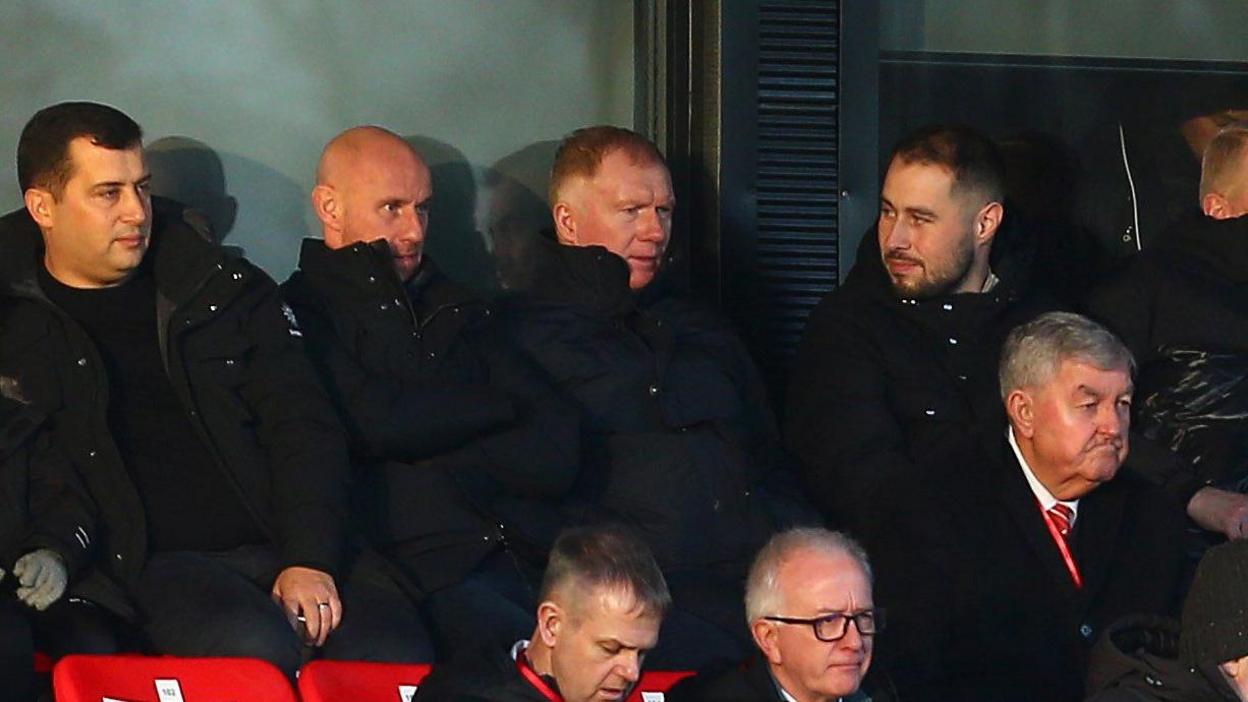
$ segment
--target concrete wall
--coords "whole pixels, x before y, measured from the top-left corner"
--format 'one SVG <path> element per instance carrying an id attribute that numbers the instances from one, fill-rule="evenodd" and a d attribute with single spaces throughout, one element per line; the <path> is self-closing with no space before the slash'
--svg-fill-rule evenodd
<path id="1" fill-rule="evenodd" d="M 554 141 L 578 126 L 603 122 L 632 126 L 634 101 L 633 4 L 630 0 L 372 0 L 361 2 L 255 0 L 220 2 L 205 0 L 44 0 L 0 5 L 0 207 L 20 207 L 13 154 L 21 127 L 36 109 L 69 98 L 102 101 L 120 107 L 144 126 L 158 191 L 191 200 L 207 211 L 224 238 L 281 281 L 295 265 L 299 239 L 317 232 L 307 197 L 321 146 L 338 131 L 358 123 L 376 123 L 412 138 L 434 166 L 436 191 L 430 247 L 469 280 L 484 274 L 475 256 L 485 245 L 479 234 L 499 207 L 488 199 L 497 170 L 538 198 Z"/>

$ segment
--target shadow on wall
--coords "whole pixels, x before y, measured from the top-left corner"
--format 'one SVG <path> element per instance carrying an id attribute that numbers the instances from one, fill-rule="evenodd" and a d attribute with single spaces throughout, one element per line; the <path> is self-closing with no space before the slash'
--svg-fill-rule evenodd
<path id="1" fill-rule="evenodd" d="M 203 142 L 184 136 L 169 136 L 157 140 L 146 147 L 145 153 L 152 178 L 151 185 L 154 194 L 175 200 L 191 207 L 206 216 L 211 226 L 213 235 L 218 242 L 223 242 L 234 226 L 238 210 L 238 200 L 227 193 L 224 169 L 220 157 Z"/>
<path id="2" fill-rule="evenodd" d="M 533 242 L 545 232 L 553 231 L 553 222 L 547 195 L 551 168 L 559 141 L 544 141 L 530 145 L 499 160 L 484 175 L 485 206 L 478 218 L 487 234 L 497 273 L 498 286 L 505 290 L 530 287 L 533 255 L 531 249 Z"/>
<path id="3" fill-rule="evenodd" d="M 199 211 L 207 217 L 219 242 L 227 241 L 232 247 L 279 281 L 295 267 L 301 240 L 307 233 L 304 217 L 307 195 L 298 183 L 270 167 L 250 158 L 216 151 L 206 144 L 190 137 L 168 136 L 157 140 L 148 145 L 145 151 L 152 174 L 152 190 L 154 194 L 177 200 Z M 231 193 L 264 193 L 261 205 L 249 208 L 242 207 Z"/>
<path id="4" fill-rule="evenodd" d="M 459 150 L 448 144 L 422 135 L 409 135 L 404 139 L 422 155 L 431 170 L 434 194 L 429 217 L 428 238 L 424 248 L 443 272 L 453 279 L 479 292 L 486 293 L 497 288 L 493 263 L 483 237 L 477 226 L 475 216 L 477 199 L 476 170 Z"/>

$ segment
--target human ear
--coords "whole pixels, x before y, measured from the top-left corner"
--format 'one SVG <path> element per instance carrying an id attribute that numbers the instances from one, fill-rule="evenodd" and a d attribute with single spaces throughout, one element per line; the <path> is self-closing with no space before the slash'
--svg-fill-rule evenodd
<path id="1" fill-rule="evenodd" d="M 1213 219 L 1220 220 L 1231 218 L 1232 214 L 1228 203 L 1225 197 L 1218 193 L 1208 193 L 1202 199 L 1202 209 L 1205 214 Z"/>
<path id="2" fill-rule="evenodd" d="M 559 632 L 564 623 L 564 617 L 561 608 L 553 602 L 547 601 L 540 604 L 537 611 L 537 631 L 543 642 L 547 647 L 553 647 L 557 640 Z"/>
<path id="3" fill-rule="evenodd" d="M 52 206 L 56 200 L 50 191 L 33 187 L 24 191 L 24 201 L 26 209 L 38 226 L 42 229 L 49 229 L 53 227 L 54 221 L 54 210 Z"/>
<path id="4" fill-rule="evenodd" d="M 782 658 L 777 639 L 777 627 L 774 623 L 759 618 L 751 624 L 751 633 L 756 644 L 771 665 L 782 665 Z"/>
<path id="5" fill-rule="evenodd" d="M 328 185 L 320 184 L 312 190 L 311 197 L 314 210 L 319 220 L 327 227 L 340 228 L 341 206 L 334 188 Z"/>
<path id="6" fill-rule="evenodd" d="M 1006 399 L 1006 410 L 1012 426 L 1018 433 L 1027 438 L 1031 438 L 1034 434 L 1034 407 L 1033 399 L 1027 391 L 1020 389 L 1015 389 L 1009 393 Z"/>
<path id="7" fill-rule="evenodd" d="M 976 243 L 983 244 L 992 240 L 999 227 L 1004 215 L 1004 208 L 1000 202 L 991 202 L 984 206 L 977 215 L 975 234 Z"/>
<path id="8" fill-rule="evenodd" d="M 552 214 L 555 224 L 556 232 L 559 242 L 568 245 L 575 245 L 579 244 L 576 232 L 577 226 L 575 214 L 570 205 L 561 201 L 556 204 L 552 210 Z"/>

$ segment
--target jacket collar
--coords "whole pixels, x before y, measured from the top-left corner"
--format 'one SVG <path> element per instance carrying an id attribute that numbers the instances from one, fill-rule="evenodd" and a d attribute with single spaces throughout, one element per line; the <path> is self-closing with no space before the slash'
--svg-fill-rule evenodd
<path id="1" fill-rule="evenodd" d="M 162 296 L 177 304 L 186 302 L 207 275 L 217 268 L 224 255 L 222 250 L 180 219 L 181 206 L 171 201 L 154 201 L 151 244 L 146 256 L 152 264 L 158 290 Z M 5 294 L 41 298 L 45 297 L 38 286 L 37 271 L 42 262 L 44 248 L 41 231 L 23 207 L 0 218 L 0 288 Z"/>
<path id="2" fill-rule="evenodd" d="M 1248 215 L 1226 220 L 1217 220 L 1206 216 L 1198 210 L 1193 209 L 1184 217 L 1174 224 L 1158 245 L 1159 255 L 1164 257 L 1177 251 L 1193 256 L 1212 268 L 1220 276 L 1237 283 L 1248 283 Z"/>
<path id="3" fill-rule="evenodd" d="M 444 276 L 434 261 L 426 254 L 414 277 L 405 284 L 400 281 L 392 266 L 390 251 L 385 241 L 360 242 L 338 249 L 332 249 L 319 239 L 307 238 L 302 241 L 299 266 L 309 283 L 332 301 L 345 291 L 370 299 L 377 296 L 388 297 L 404 294 L 416 309 L 431 311 L 450 305 L 467 305 L 479 300 L 475 294 Z"/>
<path id="4" fill-rule="evenodd" d="M 629 270 L 626 261 L 600 246 L 581 247 L 559 244 L 550 237 L 538 237 L 532 249 L 532 265 L 529 285 L 518 291 L 528 302 L 562 304 L 570 304 L 594 316 L 622 316 L 634 310 L 638 300 L 629 287 Z"/>
<path id="5" fill-rule="evenodd" d="M 996 495 L 1053 582 L 1059 583 L 1058 588 L 1063 597 L 1081 596 L 1086 603 L 1105 580 L 1117 540 L 1125 503 L 1125 493 L 1120 482 L 1111 481 L 1098 487 L 1080 499 L 1080 508 L 1071 547 L 1083 580 L 1083 590 L 1075 588 L 1061 555 L 1046 526 L 1035 496 L 1028 485 L 1020 464 L 1003 435 L 999 435 L 996 464 L 999 468 L 994 476 L 996 487 L 992 494 Z"/>

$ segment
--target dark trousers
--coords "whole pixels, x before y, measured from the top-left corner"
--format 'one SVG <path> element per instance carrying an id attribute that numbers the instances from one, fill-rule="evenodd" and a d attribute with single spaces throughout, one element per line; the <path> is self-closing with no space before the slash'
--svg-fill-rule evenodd
<path id="1" fill-rule="evenodd" d="M 39 650 L 55 659 L 73 653 L 110 654 L 120 651 L 118 640 L 120 625 L 110 614 L 90 603 L 74 602 L 65 596 L 41 613 L 18 601 L 10 590 L 0 594 L 0 702 L 29 702 L 35 699 L 46 682 L 41 685 L 33 670 L 34 651 Z"/>
<path id="2" fill-rule="evenodd" d="M 305 646 L 269 593 L 281 567 L 276 552 L 269 546 L 249 546 L 222 552 L 167 552 L 151 556 L 133 593 L 144 618 L 143 632 L 155 652 L 187 656 L 235 656 L 259 658 L 271 662 L 293 679 L 301 664 L 316 653 Z M 343 605 L 342 625 L 332 633 L 320 655 L 328 658 L 390 662 L 423 662 L 432 660 L 432 645 L 414 606 L 393 580 L 379 557 L 368 553 L 356 559 L 338 586 Z"/>
<path id="3" fill-rule="evenodd" d="M 474 652 L 507 649 L 518 640 L 530 638 L 535 628 L 536 596 L 540 575 L 536 570 L 517 561 L 507 551 L 499 550 L 492 554 L 459 583 L 427 594 L 422 606 L 430 622 L 440 661 L 453 660 Z"/>

